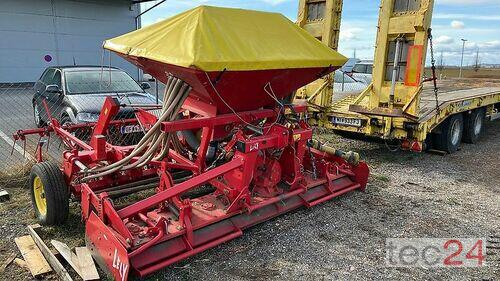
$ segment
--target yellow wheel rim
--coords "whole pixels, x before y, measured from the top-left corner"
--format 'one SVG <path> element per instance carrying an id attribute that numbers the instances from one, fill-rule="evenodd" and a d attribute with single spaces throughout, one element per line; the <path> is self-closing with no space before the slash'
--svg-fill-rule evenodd
<path id="1" fill-rule="evenodd" d="M 34 179 L 33 184 L 33 191 L 35 202 L 37 208 L 39 213 L 44 216 L 46 215 L 47 211 L 47 206 L 44 188 L 43 184 L 41 180 L 37 175 Z"/>

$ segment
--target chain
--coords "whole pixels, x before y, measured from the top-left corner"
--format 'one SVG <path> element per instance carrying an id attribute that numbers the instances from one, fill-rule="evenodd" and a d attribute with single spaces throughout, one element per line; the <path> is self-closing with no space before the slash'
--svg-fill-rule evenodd
<path id="1" fill-rule="evenodd" d="M 436 63 L 434 53 L 433 39 L 432 30 L 430 27 L 428 31 L 428 36 L 430 48 L 431 62 L 432 77 L 434 89 L 433 88 L 434 92 L 437 113 L 439 114 L 440 110 L 439 104 L 438 93 L 439 90 L 437 84 L 436 67 Z"/>

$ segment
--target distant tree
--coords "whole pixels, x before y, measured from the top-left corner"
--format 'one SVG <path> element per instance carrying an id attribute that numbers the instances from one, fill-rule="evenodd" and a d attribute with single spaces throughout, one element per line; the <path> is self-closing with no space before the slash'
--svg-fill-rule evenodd
<path id="1" fill-rule="evenodd" d="M 474 63 L 473 68 L 475 72 L 477 72 L 481 69 L 481 65 L 479 55 L 479 49 L 477 49 Z"/>

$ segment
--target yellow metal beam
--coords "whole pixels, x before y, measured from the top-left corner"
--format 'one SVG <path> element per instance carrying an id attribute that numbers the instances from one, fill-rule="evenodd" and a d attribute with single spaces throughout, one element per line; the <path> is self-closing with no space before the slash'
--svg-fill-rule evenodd
<path id="1" fill-rule="evenodd" d="M 299 4 L 297 24 L 326 45 L 335 50 L 338 50 L 338 45 L 342 12 L 343 0 L 300 0 Z M 333 74 L 324 77 L 298 90 L 296 98 L 307 99 L 311 104 L 319 106 L 323 108 L 329 108 L 332 102 L 333 86 Z"/>
<path id="2" fill-rule="evenodd" d="M 379 19 L 373 73 L 373 84 L 371 92 L 367 95 L 368 101 L 366 110 L 370 110 L 390 108 L 404 108 L 405 113 L 414 116 L 418 115 L 419 99 L 422 78 L 425 67 L 428 39 L 432 16 L 434 0 L 382 0 Z M 396 53 L 398 53 L 398 61 L 395 65 Z M 393 82 L 393 73 L 395 77 Z"/>

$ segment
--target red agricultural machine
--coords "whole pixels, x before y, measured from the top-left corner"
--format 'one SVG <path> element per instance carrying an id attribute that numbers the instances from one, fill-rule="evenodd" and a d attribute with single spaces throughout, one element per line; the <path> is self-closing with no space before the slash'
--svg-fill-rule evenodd
<path id="1" fill-rule="evenodd" d="M 161 117 L 157 117 L 141 107 L 135 108 L 136 118 L 129 120 L 113 120 L 123 105 L 111 96 L 106 100 L 97 123 L 62 126 L 53 117 L 46 128 L 18 131 L 14 138 L 23 139 L 28 135 L 57 135 L 69 147 L 63 154 L 62 167 L 43 161 L 33 167 L 31 178 L 33 203 L 37 217 L 45 224 L 61 224 L 67 216 L 69 194 L 81 201 L 82 218 L 85 223 L 87 245 L 100 265 L 117 280 L 126 280 L 130 273 L 145 276 L 167 266 L 242 235 L 244 229 L 302 206 L 311 207 L 348 192 L 365 189 L 369 171 L 356 153 L 335 150 L 312 139 L 312 130 L 306 122 L 306 106 L 287 104 L 292 92 L 311 81 L 330 73 L 343 64 L 345 58 L 322 44 L 279 14 L 210 7 L 200 7 L 168 20 L 105 42 L 105 48 L 112 50 L 151 74 L 166 85 Z M 116 146 L 105 140 L 108 129 L 125 123 L 140 124 L 145 135 L 135 146 Z M 93 131 L 89 144 L 71 133 L 83 127 Z M 37 149 L 39 162 L 43 159 L 41 145 Z M 122 203 L 123 196 L 128 196 L 130 200 Z"/>

